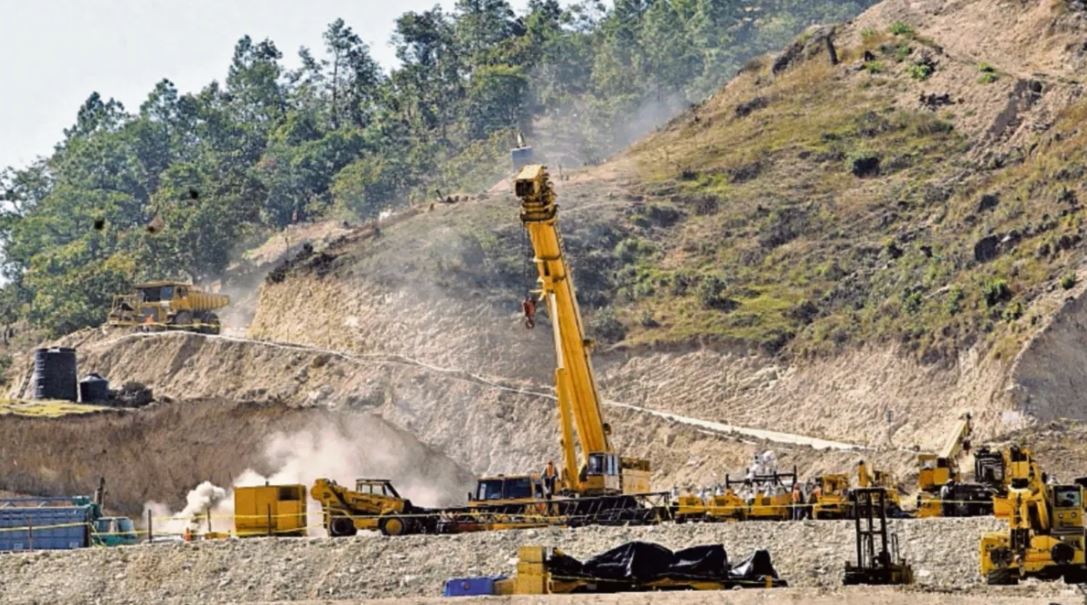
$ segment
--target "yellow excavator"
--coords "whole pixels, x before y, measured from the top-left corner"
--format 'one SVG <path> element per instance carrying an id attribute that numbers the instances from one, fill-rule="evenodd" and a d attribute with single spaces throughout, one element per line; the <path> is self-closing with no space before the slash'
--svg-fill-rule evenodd
<path id="1" fill-rule="evenodd" d="M 998 492 L 993 497 L 993 513 L 995 517 L 1007 519 L 1011 517 L 1014 511 L 1014 495 L 1009 491 L 1013 485 L 1026 486 L 1040 492 L 1039 485 L 1045 485 L 1045 475 L 1035 460 L 1031 450 L 1015 445 L 999 450 L 981 449 L 978 454 L 981 458 L 976 466 L 979 478 L 994 488 Z"/>
<path id="2" fill-rule="evenodd" d="M 603 420 L 601 402 L 590 359 L 591 341 L 585 337 L 584 325 L 576 297 L 573 281 L 556 225 L 558 207 L 552 184 L 545 166 L 533 164 L 523 167 L 515 179 L 514 190 L 521 203 L 521 219 L 533 248 L 538 277 L 538 296 L 551 320 L 556 355 L 555 386 L 558 403 L 564 462 L 556 491 L 562 494 L 581 496 L 601 496 L 623 494 L 649 493 L 650 464 L 647 460 L 620 456 L 611 444 L 609 438 L 610 427 Z"/>
<path id="3" fill-rule="evenodd" d="M 1032 578 L 1051 580 L 1062 578 L 1069 584 L 1087 583 L 1087 562 L 1085 558 L 1084 491 L 1081 484 L 1047 485 L 1038 478 L 1013 478 L 1008 489 L 1007 498 L 1009 507 L 1008 530 L 986 533 L 980 542 L 980 572 L 989 584 L 998 585 L 1017 584 L 1021 579 Z"/>

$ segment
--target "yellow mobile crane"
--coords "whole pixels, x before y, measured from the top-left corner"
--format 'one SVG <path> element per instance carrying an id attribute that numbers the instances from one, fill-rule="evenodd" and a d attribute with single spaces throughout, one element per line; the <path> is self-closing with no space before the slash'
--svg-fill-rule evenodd
<path id="1" fill-rule="evenodd" d="M 581 496 L 603 496 L 627 494 L 645 494 L 649 492 L 650 465 L 646 460 L 620 456 L 609 441 L 610 428 L 603 420 L 600 397 L 590 361 L 591 341 L 585 337 L 582 319 L 576 298 L 574 286 L 556 225 L 558 204 L 545 166 L 533 164 L 522 167 L 514 182 L 515 195 L 521 200 L 521 219 L 533 247 L 535 264 L 538 272 L 538 295 L 552 321 L 556 359 L 555 385 L 558 402 L 563 452 L 562 471 L 556 491 L 562 494 Z"/>

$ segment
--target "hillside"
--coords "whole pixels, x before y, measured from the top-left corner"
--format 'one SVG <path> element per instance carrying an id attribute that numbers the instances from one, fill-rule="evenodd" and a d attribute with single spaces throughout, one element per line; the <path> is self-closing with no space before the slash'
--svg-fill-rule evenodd
<path id="1" fill-rule="evenodd" d="M 1077 3 L 976 2 L 885 2 L 845 25 L 812 29 L 783 53 L 753 61 L 719 93 L 598 169 L 563 173 L 559 186 L 563 232 L 592 331 L 601 343 L 598 360 L 608 396 L 713 420 L 878 445 L 935 447 L 953 420 L 969 409 L 979 416 L 983 432 L 992 436 L 1046 418 L 1087 416 L 1074 394 L 1080 372 L 1059 373 L 1079 359 L 1057 332 L 1077 325 L 1081 284 L 1083 174 L 1087 166 L 1081 77 L 1087 16 Z M 531 334 L 517 328 L 517 302 L 533 280 L 513 201 L 501 187 L 463 203 L 419 208 L 414 216 L 296 265 L 282 282 L 264 285 L 251 336 L 366 352 L 413 352 L 422 359 L 507 377 L 548 381 L 551 342 L 544 325 Z M 829 36 L 839 63 L 832 65 L 826 45 Z"/>
<path id="2" fill-rule="evenodd" d="M 594 361 L 619 448 L 653 460 L 655 485 L 710 484 L 741 469 L 756 451 L 770 447 L 805 476 L 850 469 L 859 456 L 909 481 L 916 449 L 936 449 L 964 411 L 975 414 L 979 441 L 1011 434 L 1031 442 L 1045 434 L 1036 427 L 1060 418 L 1085 419 L 1084 291 L 1082 206 L 1087 168 L 1087 99 L 1081 95 L 1087 12 L 1078 2 L 887 1 L 843 25 L 814 27 L 781 52 L 753 60 L 719 92 L 600 166 L 575 170 L 554 166 L 562 231 L 595 349 Z M 396 439 L 376 438 L 377 450 L 435 451 L 462 476 L 534 469 L 558 452 L 551 388 L 553 338 L 546 318 L 531 332 L 521 326 L 518 303 L 536 279 L 507 181 L 445 202 L 418 204 L 360 225 L 313 225 L 314 246 L 272 241 L 251 263 L 272 268 L 259 290 L 246 338 L 172 334 L 121 337 L 78 334 L 62 341 L 81 344 L 83 368 L 146 383 L 179 407 L 193 400 L 226 400 L 369 417 Z M 1058 469 L 1075 442 L 1078 429 L 1041 449 L 1042 463 Z M 265 464 L 254 436 L 230 468 Z M 855 445 L 854 451 L 814 451 L 810 437 Z"/>

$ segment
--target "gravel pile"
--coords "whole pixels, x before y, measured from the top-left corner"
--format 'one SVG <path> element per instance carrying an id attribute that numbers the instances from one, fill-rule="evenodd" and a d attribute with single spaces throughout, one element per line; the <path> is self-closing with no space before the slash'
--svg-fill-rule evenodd
<path id="1" fill-rule="evenodd" d="M 317 600 L 439 596 L 444 580 L 451 577 L 513 573 L 520 544 L 541 544 L 560 547 L 569 554 L 584 558 L 630 540 L 654 541 L 674 549 L 702 543 L 723 543 L 734 561 L 761 547 L 770 550 L 780 574 L 796 587 L 832 588 L 840 585 L 843 562 L 854 553 L 852 522 L 802 522 L 786 523 L 691 524 L 628 528 L 545 529 L 444 536 L 384 537 L 374 534 L 341 539 L 311 538 L 288 539 L 262 538 L 186 544 L 158 544 L 121 548 L 0 555 L 0 600 L 6 603 L 54 602 L 69 603 L 165 603 Z M 978 573 L 978 539 L 984 531 L 1001 527 L 995 519 L 931 519 L 895 521 L 905 555 L 914 566 L 920 589 L 931 591 L 986 592 Z M 1056 594 L 1067 589 L 1061 583 L 1037 586 L 1038 594 Z"/>

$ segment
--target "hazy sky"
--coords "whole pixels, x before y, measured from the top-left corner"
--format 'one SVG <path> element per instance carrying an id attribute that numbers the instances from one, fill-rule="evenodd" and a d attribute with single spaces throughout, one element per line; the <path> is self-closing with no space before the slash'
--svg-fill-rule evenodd
<path id="1" fill-rule="evenodd" d="M 77 109 L 92 91 L 120 100 L 129 111 L 136 111 L 156 82 L 167 77 L 183 92 L 196 91 L 213 79 L 224 80 L 235 41 L 246 33 L 256 40 L 271 38 L 282 51 L 287 65 L 294 67 L 299 46 L 320 49 L 323 29 L 334 19 L 341 16 L 370 46 L 374 57 L 386 67 L 396 61 L 389 41 L 395 17 L 408 10 L 425 10 L 438 3 L 449 9 L 454 0 L 171 0 L 0 0 L 0 166 L 25 165 L 40 155 L 48 155 L 66 127 L 74 122 Z M 522 9 L 527 0 L 513 0 L 514 8 Z"/>

